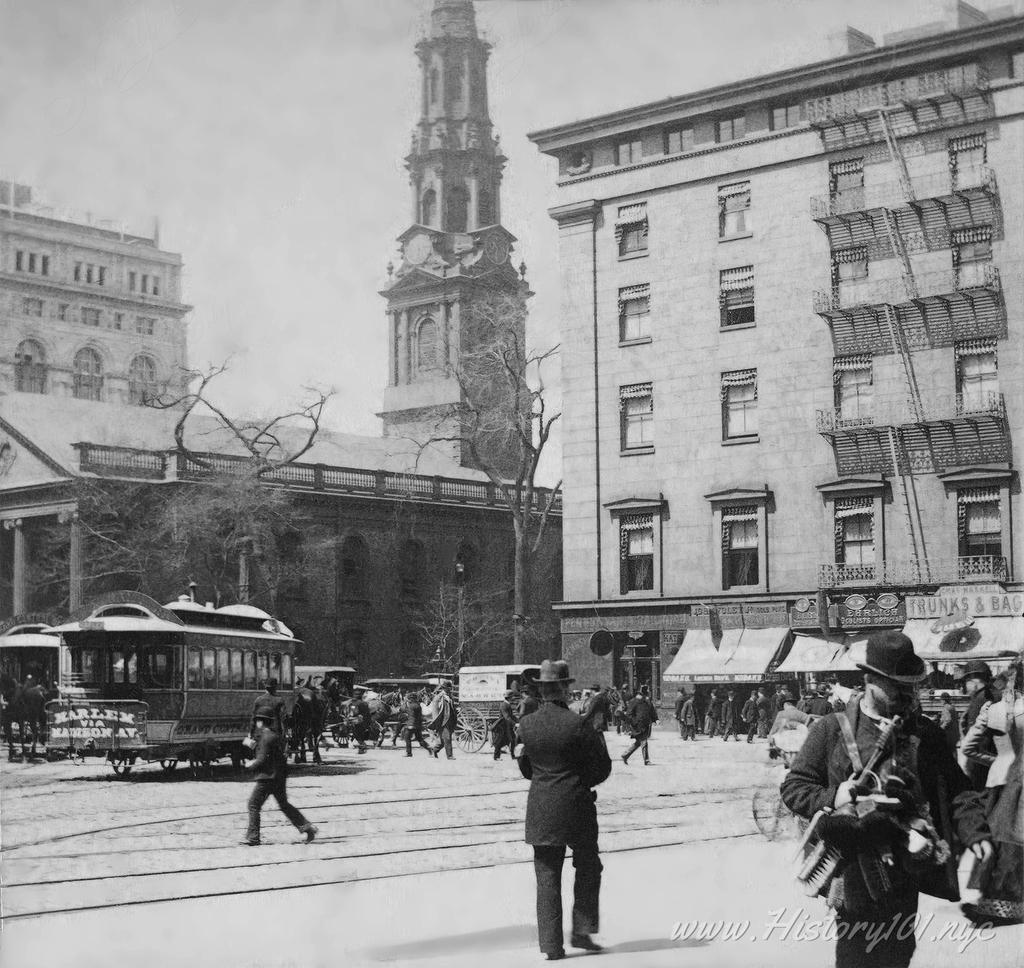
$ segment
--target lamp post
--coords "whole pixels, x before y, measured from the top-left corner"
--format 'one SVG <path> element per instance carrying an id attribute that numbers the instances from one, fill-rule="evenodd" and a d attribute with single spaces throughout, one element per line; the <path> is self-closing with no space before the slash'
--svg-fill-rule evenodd
<path id="1" fill-rule="evenodd" d="M 457 620 L 458 652 L 460 665 L 462 664 L 465 634 L 464 615 L 464 598 L 465 568 L 463 562 L 457 562 L 455 566 L 455 580 L 457 591 Z"/>

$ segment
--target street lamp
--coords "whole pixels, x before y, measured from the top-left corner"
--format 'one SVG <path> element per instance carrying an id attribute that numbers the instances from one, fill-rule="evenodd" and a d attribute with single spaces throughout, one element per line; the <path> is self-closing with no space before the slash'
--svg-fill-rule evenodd
<path id="1" fill-rule="evenodd" d="M 457 561 L 455 567 L 455 582 L 457 590 L 457 615 L 458 637 L 458 652 L 461 664 L 463 654 L 465 633 L 464 620 L 464 601 L 465 567 L 462 561 Z"/>

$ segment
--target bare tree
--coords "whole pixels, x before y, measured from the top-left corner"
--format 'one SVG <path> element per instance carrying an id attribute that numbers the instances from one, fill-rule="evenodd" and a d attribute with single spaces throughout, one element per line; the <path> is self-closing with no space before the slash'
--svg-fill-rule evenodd
<path id="1" fill-rule="evenodd" d="M 439 674 L 456 674 L 461 666 L 472 665 L 477 657 L 499 636 L 508 631 L 508 616 L 503 604 L 509 589 L 497 587 L 485 590 L 441 582 L 437 594 L 424 604 L 415 625 L 420 638 L 420 649 L 416 659 L 420 671 L 428 669 Z"/>
<path id="2" fill-rule="evenodd" d="M 442 414 L 430 439 L 421 443 L 421 450 L 435 443 L 458 443 L 473 465 L 484 471 L 510 511 L 514 534 L 513 662 L 524 662 L 526 639 L 523 629 L 531 614 L 531 567 L 545 537 L 549 516 L 560 492 L 561 480 L 547 493 L 536 484 L 537 470 L 554 426 L 562 412 L 549 410 L 543 372 L 544 364 L 558 353 L 558 345 L 535 352 L 526 348 L 526 305 L 522 295 L 495 292 L 469 304 L 464 310 L 462 344 L 453 374 L 460 387 L 462 400 Z"/>

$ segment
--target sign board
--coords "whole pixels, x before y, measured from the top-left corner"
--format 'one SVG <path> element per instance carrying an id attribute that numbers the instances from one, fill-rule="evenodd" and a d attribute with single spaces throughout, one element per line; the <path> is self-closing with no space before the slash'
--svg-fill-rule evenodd
<path id="1" fill-rule="evenodd" d="M 762 628 L 783 627 L 788 625 L 787 608 L 785 602 L 752 604 L 746 603 L 727 604 L 709 607 L 698 605 L 692 606 L 687 628 L 710 628 L 713 620 L 723 629 L 736 628 Z"/>
<path id="2" fill-rule="evenodd" d="M 139 749 L 146 746 L 146 729 L 148 703 L 133 701 L 74 701 L 52 701 L 46 705 L 50 742 L 54 747 L 66 746 L 78 749 L 89 748 L 104 750 Z"/>
<path id="3" fill-rule="evenodd" d="M 1001 590 L 981 592 L 975 589 L 962 588 L 956 589 L 942 588 L 939 594 L 932 596 L 907 596 L 907 619 L 938 619 L 958 613 L 972 618 L 997 616 L 1012 617 L 1024 614 L 1024 593 L 1008 593 Z"/>
<path id="4" fill-rule="evenodd" d="M 484 673 L 460 674 L 459 681 L 459 703 L 476 702 L 489 702 L 502 700 L 509 687 L 509 682 L 514 679 L 518 680 L 522 678 L 519 674 L 502 671 Z"/>
<path id="5" fill-rule="evenodd" d="M 832 618 L 831 627 L 841 630 L 881 627 L 903 627 L 907 618 L 907 605 L 893 593 L 882 593 L 873 598 L 853 593 L 843 598 L 836 596 L 829 597 L 828 605 Z M 820 628 L 820 617 L 810 600 L 804 598 L 797 600 L 789 614 L 789 624 L 795 628 Z"/>

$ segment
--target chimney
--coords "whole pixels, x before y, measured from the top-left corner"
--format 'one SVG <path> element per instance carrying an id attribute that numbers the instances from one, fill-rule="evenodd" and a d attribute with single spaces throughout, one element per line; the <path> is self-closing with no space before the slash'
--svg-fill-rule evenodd
<path id="1" fill-rule="evenodd" d="M 875 48 L 876 44 L 871 36 L 848 25 L 845 29 L 829 34 L 828 39 L 831 57 L 839 57 L 861 53 Z"/>

